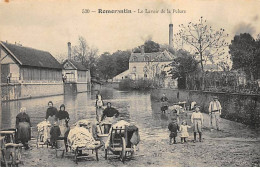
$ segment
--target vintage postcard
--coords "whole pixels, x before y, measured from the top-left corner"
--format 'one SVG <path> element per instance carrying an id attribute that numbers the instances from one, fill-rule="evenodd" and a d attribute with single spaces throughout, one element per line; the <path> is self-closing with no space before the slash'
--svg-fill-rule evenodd
<path id="1" fill-rule="evenodd" d="M 17 166 L 22 167 L 260 167 L 260 162 L 260 28 L 260 0 L 151 0 L 147 1 L 133 0 L 0 0 L 0 116 L 1 167 Z"/>

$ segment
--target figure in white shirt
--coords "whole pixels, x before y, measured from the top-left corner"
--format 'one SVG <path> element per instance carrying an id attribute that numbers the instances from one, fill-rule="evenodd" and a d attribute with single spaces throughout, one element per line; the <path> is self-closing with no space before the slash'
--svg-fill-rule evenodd
<path id="1" fill-rule="evenodd" d="M 194 142 L 196 142 L 196 135 L 198 131 L 199 134 L 199 140 L 201 143 L 202 139 L 202 132 L 203 120 L 203 116 L 198 105 L 195 105 L 195 110 L 192 114 L 191 119 L 191 123 L 193 124 L 194 130 Z"/>
<path id="2" fill-rule="evenodd" d="M 219 130 L 220 130 L 219 124 L 220 122 L 220 117 L 222 108 L 217 96 L 214 96 L 213 99 L 214 100 L 210 102 L 209 107 L 210 123 L 212 130 L 213 128 L 213 123 L 214 121 L 216 125 L 216 129 Z"/>
<path id="3" fill-rule="evenodd" d="M 194 101 L 192 101 L 191 104 L 191 110 L 194 110 L 195 109 L 195 105 L 198 104 Z"/>

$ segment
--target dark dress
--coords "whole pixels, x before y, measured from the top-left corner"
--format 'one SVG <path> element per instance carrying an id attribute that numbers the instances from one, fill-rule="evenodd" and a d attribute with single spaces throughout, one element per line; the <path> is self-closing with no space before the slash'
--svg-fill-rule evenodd
<path id="1" fill-rule="evenodd" d="M 53 107 L 51 107 L 47 109 L 45 119 L 48 120 L 52 125 L 54 123 L 55 119 L 55 117 L 58 112 L 57 108 Z"/>
<path id="2" fill-rule="evenodd" d="M 169 136 L 170 138 L 177 137 L 177 132 L 179 129 L 179 127 L 177 123 L 173 122 L 171 122 L 168 126 L 168 128 L 170 131 L 171 132 Z"/>
<path id="3" fill-rule="evenodd" d="M 51 143 L 56 142 L 61 134 L 61 132 L 59 126 L 55 125 L 51 128 L 50 133 L 51 136 L 50 141 Z"/>
<path id="4" fill-rule="evenodd" d="M 67 111 L 63 110 L 59 110 L 59 111 L 56 115 L 56 119 L 58 120 L 59 124 L 60 132 L 61 132 L 60 136 L 66 140 L 69 132 L 70 130 L 70 126 L 69 128 L 68 122 L 70 118 L 69 117 L 69 113 Z M 63 106 L 64 108 L 66 107 L 64 106 Z"/>
<path id="5" fill-rule="evenodd" d="M 110 107 L 111 108 L 106 108 L 103 112 L 103 114 L 101 118 L 101 121 L 103 121 L 105 117 L 111 117 L 115 116 L 118 117 L 119 115 L 119 111 L 117 109 Z"/>
<path id="6" fill-rule="evenodd" d="M 69 116 L 68 112 L 64 110 L 65 111 L 59 110 L 57 114 L 56 115 L 56 119 L 59 120 L 66 119 L 70 119 Z"/>
<path id="7" fill-rule="evenodd" d="M 30 127 L 31 127 L 30 117 L 25 113 L 20 113 L 16 116 L 16 120 L 17 136 L 17 141 L 21 141 L 23 144 L 29 142 L 27 141 L 31 140 L 31 131 Z"/>

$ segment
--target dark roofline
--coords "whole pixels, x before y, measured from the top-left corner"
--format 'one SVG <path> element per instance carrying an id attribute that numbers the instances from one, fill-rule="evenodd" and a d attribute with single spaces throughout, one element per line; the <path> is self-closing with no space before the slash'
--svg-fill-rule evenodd
<path id="1" fill-rule="evenodd" d="M 62 66 L 61 65 L 57 60 L 50 52 L 42 50 L 39 50 L 31 47 L 21 46 L 20 46 L 16 44 L 6 42 L 2 41 L 0 41 L 0 43 L 2 46 L 4 50 L 6 50 L 7 53 L 11 55 L 8 56 L 11 56 L 20 66 L 25 67 L 25 66 L 28 67 L 45 68 L 58 70 L 62 70 Z M 54 63 L 54 67 L 49 66 L 47 65 L 48 66 L 43 66 L 31 65 L 27 63 L 23 63 L 21 59 L 20 61 L 17 56 L 10 50 L 12 49 L 9 49 L 7 45 L 14 46 L 14 47 L 16 46 L 20 48 L 23 48 L 25 50 L 37 51 L 39 53 L 45 53 L 50 56 L 49 57 L 53 58 L 52 60 L 56 62 L 56 67 Z"/>
<path id="2" fill-rule="evenodd" d="M 0 42 L 0 43 L 4 48 L 15 60 L 15 61 L 21 65 L 22 65 L 22 62 L 19 60 L 18 59 L 9 49 L 5 46 L 3 41 Z"/>
<path id="3" fill-rule="evenodd" d="M 74 70 L 84 71 L 89 71 L 89 69 L 85 67 L 85 66 L 80 63 L 78 64 L 81 64 L 85 69 L 78 68 L 77 65 L 76 65 L 72 63 L 77 61 L 74 61 L 67 59 L 63 62 L 62 66 L 64 66 L 65 63 L 68 62 L 76 69 Z M 73 70 L 74 69 L 67 69 L 69 70 Z"/>
<path id="4" fill-rule="evenodd" d="M 51 70 L 49 69 L 54 70 L 62 70 L 62 68 L 57 68 L 43 67 L 34 66 L 26 65 L 20 65 L 20 67 L 25 68 L 36 68 L 40 69 L 39 68 L 44 69 L 48 69 Z"/>

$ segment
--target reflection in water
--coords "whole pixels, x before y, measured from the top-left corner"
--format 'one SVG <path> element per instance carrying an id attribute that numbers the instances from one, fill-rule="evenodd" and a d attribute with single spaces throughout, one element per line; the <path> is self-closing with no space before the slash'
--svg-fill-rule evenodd
<path id="1" fill-rule="evenodd" d="M 40 122 L 44 120 L 48 101 L 53 101 L 55 107 L 59 110 L 60 104 L 65 104 L 67 110 L 70 115 L 70 125 L 81 119 L 96 120 L 95 102 L 95 98 L 96 92 L 91 93 L 79 93 L 76 95 L 64 95 L 48 97 L 32 99 L 15 101 L 7 102 L 2 103 L 2 122 L 1 129 L 6 128 L 11 128 L 15 127 L 15 118 L 19 111 L 21 107 L 27 107 L 27 112 L 31 118 L 32 126 L 35 127 Z M 101 92 L 105 105 L 108 101 L 112 103 L 112 107 L 114 107 L 118 109 L 120 113 L 120 117 L 122 117 L 126 120 L 134 123 L 141 129 L 141 133 L 150 134 L 151 132 L 151 128 L 159 128 L 163 127 L 165 129 L 167 126 L 167 117 L 160 115 L 160 103 L 151 101 L 150 94 L 146 92 L 126 92 L 108 88 L 103 88 Z"/>

